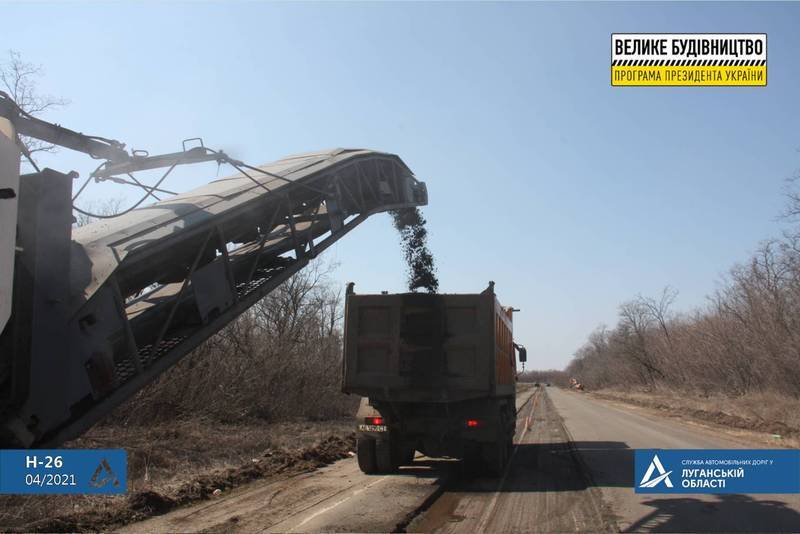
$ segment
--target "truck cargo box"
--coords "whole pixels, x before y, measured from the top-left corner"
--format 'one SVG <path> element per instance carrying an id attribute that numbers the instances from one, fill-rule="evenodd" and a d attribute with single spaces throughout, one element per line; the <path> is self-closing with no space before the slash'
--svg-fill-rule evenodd
<path id="1" fill-rule="evenodd" d="M 472 399 L 513 396 L 516 378 L 512 330 L 511 309 L 502 307 L 497 300 L 492 285 L 481 294 L 422 294 L 416 293 L 368 295 L 348 294 L 346 298 L 343 370 L 343 391 L 368 397 L 373 401 L 408 402 L 454 402 Z"/>

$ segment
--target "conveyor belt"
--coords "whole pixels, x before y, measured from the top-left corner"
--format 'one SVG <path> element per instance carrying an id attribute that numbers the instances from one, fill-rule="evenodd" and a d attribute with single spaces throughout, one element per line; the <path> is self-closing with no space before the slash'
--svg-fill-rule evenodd
<path id="1" fill-rule="evenodd" d="M 427 191 L 398 156 L 369 150 L 341 149 L 293 156 L 259 168 L 266 172 L 232 176 L 121 216 L 74 229 L 68 257 L 38 260 L 36 276 L 67 276 L 64 263 L 68 263 L 68 296 L 60 314 L 50 314 L 48 341 L 40 338 L 41 319 L 32 321 L 31 346 L 18 343 L 14 357 L 3 356 L 4 374 L 16 377 L 3 392 L 5 405 L 0 416 L 3 445 L 51 446 L 77 436 L 308 263 L 314 257 L 375 212 L 427 204 Z M 33 294 L 32 301 L 52 299 L 52 295 Z M 47 259 L 47 249 L 37 252 Z"/>

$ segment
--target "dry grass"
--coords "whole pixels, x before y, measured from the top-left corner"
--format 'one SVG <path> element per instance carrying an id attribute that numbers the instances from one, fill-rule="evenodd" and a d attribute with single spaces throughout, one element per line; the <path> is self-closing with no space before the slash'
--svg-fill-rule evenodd
<path id="1" fill-rule="evenodd" d="M 341 294 L 328 277 L 333 266 L 315 263 L 291 278 L 209 340 L 106 418 L 114 423 L 96 426 L 79 439 L 64 446 L 78 448 L 125 448 L 128 452 L 128 494 L 119 496 L 0 496 L 0 530 L 79 531 L 108 530 L 121 523 L 133 521 L 199 499 L 258 478 L 310 470 L 347 455 L 354 447 L 352 417 L 360 399 L 340 392 L 341 346 Z"/>
<path id="2" fill-rule="evenodd" d="M 254 479 L 277 474 L 294 473 L 313 469 L 347 455 L 348 450 L 352 450 L 352 419 L 320 422 L 295 421 L 269 424 L 259 423 L 227 425 L 201 420 L 185 421 L 148 427 L 130 426 L 126 427 L 102 426 L 93 429 L 83 437 L 66 445 L 75 448 L 125 448 L 128 452 L 128 495 L 114 496 L 60 495 L 38 496 L 0 496 L 0 528 L 5 531 L 67 531 L 106 530 L 115 525 L 144 518 L 192 501 L 209 497 L 215 489 L 226 490 Z"/>

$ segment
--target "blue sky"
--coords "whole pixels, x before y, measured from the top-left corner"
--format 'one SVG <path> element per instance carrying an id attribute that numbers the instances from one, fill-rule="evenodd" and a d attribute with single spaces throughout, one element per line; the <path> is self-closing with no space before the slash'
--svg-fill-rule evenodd
<path id="1" fill-rule="evenodd" d="M 615 323 L 619 303 L 637 294 L 656 294 L 667 284 L 680 290 L 677 307 L 684 311 L 703 304 L 724 273 L 765 239 L 781 232 L 782 185 L 800 166 L 798 123 L 800 75 L 800 4 L 630 4 L 459 4 L 414 4 L 164 3 L 19 3 L 0 3 L 3 25 L 0 50 L 14 49 L 47 71 L 40 84 L 43 91 L 69 99 L 72 104 L 45 117 L 86 133 L 112 137 L 154 153 L 178 150 L 182 139 L 197 136 L 249 163 L 263 163 L 294 153 L 337 146 L 374 148 L 399 154 L 429 188 L 430 204 L 425 210 L 443 292 L 478 292 L 494 279 L 501 302 L 523 309 L 515 318 L 515 338 L 529 346 L 529 367 L 563 367 L 595 326 Z M 769 85 L 765 88 L 611 88 L 608 82 L 611 32 L 691 32 L 768 32 Z M 338 263 L 337 282 L 355 281 L 360 292 L 404 290 L 404 264 L 388 215 L 373 217 L 325 254 Z M 164 185 L 180 192 L 202 184 L 218 175 L 214 164 L 184 169 Z M 89 173 L 95 165 L 90 159 L 64 151 L 43 161 L 57 169 Z M 84 198 L 137 197 L 139 192 L 93 183 Z"/>

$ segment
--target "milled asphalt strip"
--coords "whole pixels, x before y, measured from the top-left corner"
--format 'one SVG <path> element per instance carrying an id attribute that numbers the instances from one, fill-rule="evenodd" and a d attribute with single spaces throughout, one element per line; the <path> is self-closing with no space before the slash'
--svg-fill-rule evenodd
<path id="1" fill-rule="evenodd" d="M 601 520 L 608 528 L 611 532 L 621 532 L 615 520 L 606 517 L 603 513 L 603 500 L 602 493 L 592 477 L 590 469 L 575 446 L 575 441 L 563 419 L 554 405 L 552 407 L 559 417 L 559 423 L 567 438 L 567 445 L 574 462 L 579 466 L 579 470 L 587 487 L 587 492 L 591 503 L 597 518 Z"/>
<path id="2" fill-rule="evenodd" d="M 477 532 L 485 532 L 496 508 L 501 491 L 511 470 L 513 459 L 517 452 L 519 444 L 522 442 L 530 427 L 530 421 L 536 406 L 537 402 L 541 395 L 540 390 L 536 390 L 529 400 L 534 399 L 532 400 L 530 413 L 526 419 L 525 425 L 517 443 L 514 446 L 514 450 L 509 458 L 502 477 L 490 501 L 480 519 L 477 526 Z M 529 402 L 527 400 L 519 411 Z"/>
<path id="3" fill-rule="evenodd" d="M 408 514 L 406 516 L 401 522 L 397 524 L 392 532 L 395 533 L 402 533 L 406 532 L 409 525 L 418 517 L 428 511 L 445 491 L 447 487 L 448 478 L 450 474 L 448 471 L 448 474 L 442 476 L 439 480 L 441 482 L 433 492 L 428 497 L 424 499 L 422 503 Z"/>
<path id="4" fill-rule="evenodd" d="M 519 414 L 518 413 L 523 410 L 526 405 L 534 398 L 539 391 L 539 389 L 534 389 L 533 391 L 527 398 L 523 403 L 523 404 L 516 408 L 515 413 Z"/>
<path id="5" fill-rule="evenodd" d="M 448 477 L 444 476 L 440 479 L 441 483 L 433 493 L 426 498 L 422 504 L 414 510 L 400 523 L 395 528 L 394 532 L 406 532 L 407 527 L 419 516 L 428 510 L 445 491 L 447 488 Z M 531 388 L 532 391 L 521 405 L 515 410 L 515 414 L 519 414 L 541 391 L 537 388 Z M 507 477 L 512 458 L 516 452 L 517 447 L 516 444 L 505 470 L 503 480 Z M 520 437 L 520 441 L 529 428 L 530 420 L 530 415 L 526 419 L 526 425 Z M 527 393 L 530 390 L 525 390 L 523 394 Z M 499 487 L 502 488 L 502 481 Z M 532 407 L 531 414 L 534 411 Z"/>

